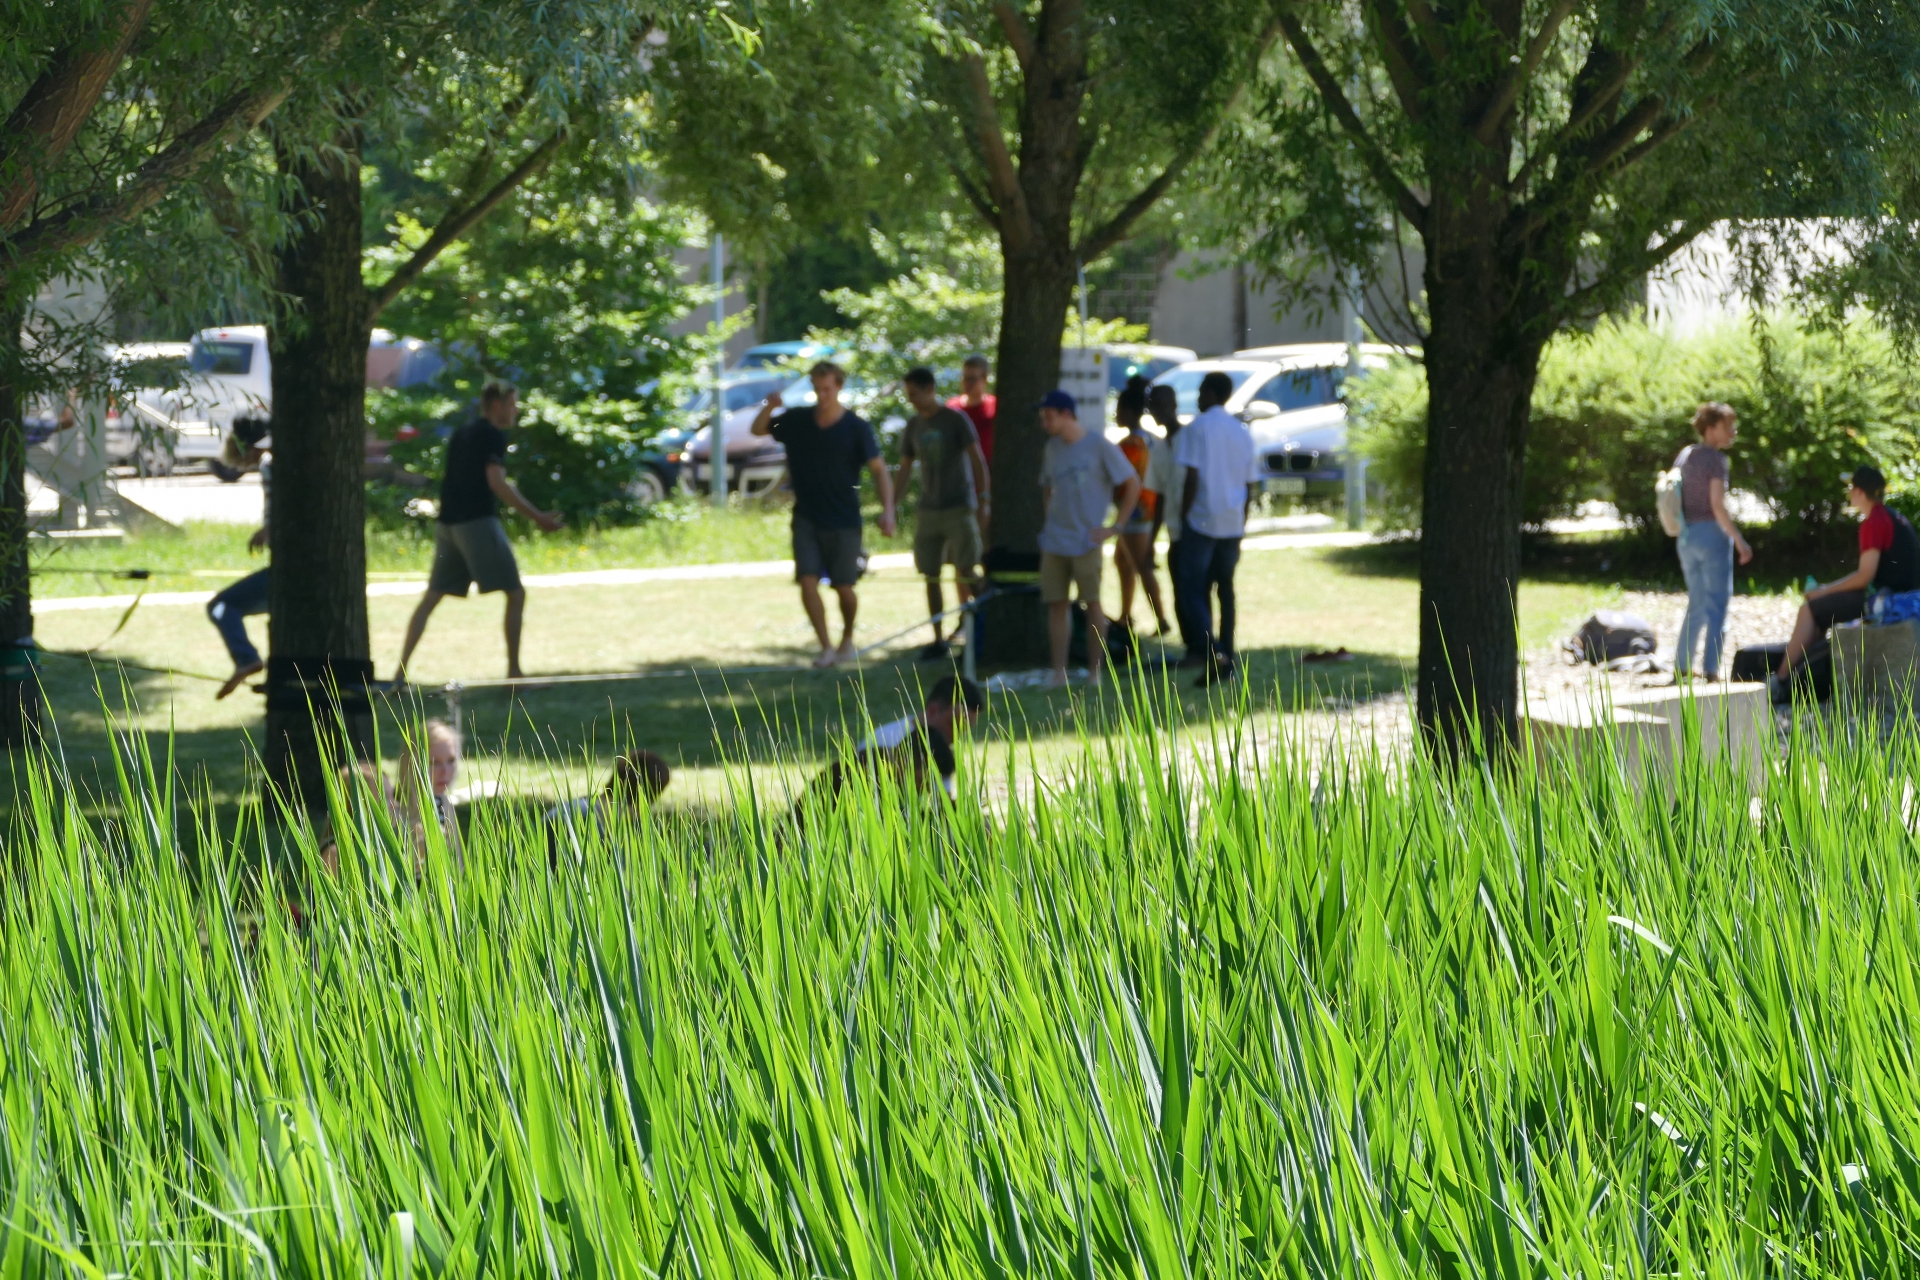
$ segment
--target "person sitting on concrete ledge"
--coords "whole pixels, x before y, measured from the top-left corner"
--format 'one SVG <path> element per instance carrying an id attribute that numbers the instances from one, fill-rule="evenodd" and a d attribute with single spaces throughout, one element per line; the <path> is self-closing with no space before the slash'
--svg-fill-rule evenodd
<path id="1" fill-rule="evenodd" d="M 1825 636 L 1833 623 L 1862 619 L 1869 591 L 1903 592 L 1920 590 L 1920 537 L 1906 518 L 1890 509 L 1882 502 L 1888 481 L 1878 468 L 1868 463 L 1855 469 L 1850 476 L 1849 503 L 1861 517 L 1858 568 L 1843 578 L 1808 590 L 1779 668 L 1769 680 L 1769 690 L 1776 702 L 1784 700 L 1787 682 L 1796 663 L 1816 640 Z"/>

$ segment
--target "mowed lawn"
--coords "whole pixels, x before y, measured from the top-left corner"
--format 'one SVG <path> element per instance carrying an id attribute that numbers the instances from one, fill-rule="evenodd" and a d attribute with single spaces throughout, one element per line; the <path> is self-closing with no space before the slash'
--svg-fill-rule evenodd
<path id="1" fill-rule="evenodd" d="M 598 781 L 616 748 L 630 744 L 657 750 L 680 768 L 675 797 L 716 799 L 725 791 L 728 762 L 806 770 L 843 735 L 901 714 L 942 668 L 912 660 L 929 633 L 918 627 L 857 669 L 817 673 L 804 668 L 815 647 L 793 585 L 783 578 L 761 577 L 530 590 L 523 662 L 530 674 L 647 672 L 647 679 L 466 691 L 459 698 L 470 751 L 465 777 L 521 794 L 547 796 L 577 791 Z M 157 752 L 170 736 L 178 775 L 205 787 L 218 804 L 239 801 L 249 788 L 247 762 L 264 723 L 260 697 L 248 690 L 216 703 L 207 678 L 224 674 L 227 655 L 200 607 L 143 604 L 116 636 L 117 610 L 53 611 L 36 620 L 40 643 L 52 650 L 99 650 L 93 661 L 48 656 L 43 677 L 61 746 L 81 781 L 111 779 L 103 692 L 115 729 L 141 729 Z M 1329 701 L 1395 695 L 1405 687 L 1416 646 L 1417 582 L 1406 548 L 1249 550 L 1239 571 L 1239 643 L 1246 662 L 1246 696 L 1258 707 L 1286 711 L 1323 710 Z M 448 713 L 439 685 L 503 675 L 500 596 L 444 602 L 409 673 L 428 692 L 388 701 L 383 754 L 394 754 L 393 716 Z M 1098 730 L 1114 699 L 1073 692 L 1018 691 L 995 700 L 988 728 L 1017 726 L 1041 742 Z M 908 568 L 886 568 L 862 583 L 860 642 L 870 643 L 925 618 L 923 586 Z M 1605 588 L 1577 583 L 1527 583 L 1521 593 L 1522 641 L 1533 645 L 1567 626 L 1604 597 Z M 392 673 L 414 596 L 371 597 L 372 643 L 381 675 Z M 1333 666 L 1301 666 L 1303 653 L 1346 646 L 1357 660 Z M 1188 689 L 1181 700 L 1189 724 L 1207 718 L 1208 694 Z M 1109 569 L 1105 600 L 1114 608 L 1119 588 Z M 251 621 L 264 648 L 264 618 Z"/>

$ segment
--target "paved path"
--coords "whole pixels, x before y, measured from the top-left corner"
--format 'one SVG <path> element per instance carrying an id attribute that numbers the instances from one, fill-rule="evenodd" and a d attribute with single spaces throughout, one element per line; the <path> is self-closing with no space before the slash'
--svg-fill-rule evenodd
<path id="1" fill-rule="evenodd" d="M 526 576 L 522 580 L 528 588 L 618 587 L 677 581 L 792 577 L 793 561 L 780 560 L 601 570 Z M 35 615 L 88 610 L 124 610 L 139 599 L 143 607 L 202 607 L 213 598 L 214 591 L 193 591 L 36 599 L 32 605 Z M 1360 532 L 1263 533 L 1246 538 L 1242 549 L 1250 551 L 1356 546 L 1377 540 L 1372 535 Z M 370 582 L 367 587 L 367 597 L 418 596 L 426 583 L 425 575 L 415 579 Z M 870 557 L 869 570 L 912 569 L 912 553 L 889 553 Z"/>

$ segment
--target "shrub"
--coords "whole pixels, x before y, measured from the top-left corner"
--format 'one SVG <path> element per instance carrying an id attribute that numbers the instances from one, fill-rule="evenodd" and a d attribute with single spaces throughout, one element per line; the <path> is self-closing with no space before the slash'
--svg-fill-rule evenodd
<path id="1" fill-rule="evenodd" d="M 1775 315 L 1759 326 L 1731 322 L 1679 337 L 1637 320 L 1605 319 L 1590 332 L 1565 334 L 1548 347 L 1534 394 L 1522 505 L 1523 521 L 1535 525 L 1595 499 L 1612 502 L 1630 523 L 1656 530 L 1652 480 L 1693 438 L 1690 419 L 1699 402 L 1711 399 L 1729 402 L 1740 414 L 1740 437 L 1731 454 L 1732 486 L 1768 503 L 1777 530 L 1786 537 L 1816 536 L 1846 511 L 1839 473 L 1863 460 L 1874 459 L 1895 479 L 1896 505 L 1920 487 L 1914 447 L 1920 432 L 1920 385 L 1883 328 L 1865 319 L 1836 332 L 1811 330 L 1790 318 Z M 1426 408 L 1424 372 L 1415 362 L 1401 361 L 1366 378 L 1355 398 L 1356 440 L 1383 489 L 1382 511 L 1390 523 L 1406 528 L 1419 523 Z"/>

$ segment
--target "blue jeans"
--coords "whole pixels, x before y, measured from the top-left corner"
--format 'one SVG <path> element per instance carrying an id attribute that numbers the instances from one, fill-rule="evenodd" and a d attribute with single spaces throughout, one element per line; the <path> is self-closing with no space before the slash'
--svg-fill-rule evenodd
<path id="1" fill-rule="evenodd" d="M 1188 658 L 1233 657 L 1236 614 L 1234 579 L 1241 548 L 1240 538 L 1211 538 L 1188 528 L 1171 548 L 1170 560 L 1174 566 L 1176 596 L 1186 616 L 1182 621 L 1192 629 L 1188 647 Z M 1219 630 L 1214 629 L 1211 596 L 1217 588 L 1220 607 Z"/>
<path id="2" fill-rule="evenodd" d="M 1705 634 L 1704 674 L 1716 676 L 1720 673 L 1724 627 L 1733 587 L 1733 542 L 1714 520 L 1687 523 L 1678 540 L 1678 553 L 1688 591 L 1688 603 L 1676 648 L 1675 669 L 1677 674 L 1691 673 L 1695 647 L 1703 630 Z"/>
<path id="3" fill-rule="evenodd" d="M 233 584 L 216 595 L 207 607 L 207 615 L 222 635 L 236 668 L 260 662 L 260 655 L 248 636 L 244 622 L 244 617 L 268 613 L 269 609 L 268 591 L 271 569 L 260 570 Z"/>

